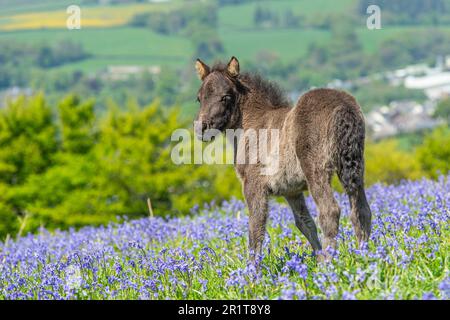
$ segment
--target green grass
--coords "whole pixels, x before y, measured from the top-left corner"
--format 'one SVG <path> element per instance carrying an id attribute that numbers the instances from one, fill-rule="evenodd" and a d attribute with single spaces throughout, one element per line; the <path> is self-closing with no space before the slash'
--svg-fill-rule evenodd
<path id="1" fill-rule="evenodd" d="M 324 43 L 330 39 L 330 33 L 326 31 L 309 29 L 305 30 L 290 29 L 268 30 L 263 32 L 259 31 L 226 31 L 222 29 L 220 35 L 223 40 L 226 51 L 229 55 L 234 55 L 244 60 L 255 60 L 255 56 L 260 52 L 267 51 L 275 53 L 283 62 L 294 61 L 303 56 L 307 53 L 308 46 L 313 42 Z"/>
<path id="2" fill-rule="evenodd" d="M 80 0 L 45 0 L 41 1 L 31 0 L 0 0 L 0 16 L 9 16 L 15 14 L 27 13 L 34 12 L 38 12 L 64 9 L 71 5 L 80 5 L 82 1 Z"/>
<path id="3" fill-rule="evenodd" d="M 114 27 L 126 25 L 136 14 L 147 12 L 156 12 L 169 11 L 179 7 L 180 0 L 160 3 L 134 3 L 115 5 L 90 5 L 80 4 L 76 2 L 73 4 L 79 4 L 81 11 L 81 22 L 82 28 L 93 27 Z M 0 30 L 10 31 L 15 30 L 25 30 L 49 28 L 54 29 L 66 28 L 66 21 L 69 15 L 66 11 L 69 4 L 65 1 L 55 6 L 48 6 L 38 7 L 37 10 L 33 7 L 27 6 L 23 7 L 21 11 L 15 11 L 9 12 L 13 6 L 9 5 L 6 9 L 7 14 L 0 14 L 1 17 L 8 19 L 0 19 Z"/>
<path id="4" fill-rule="evenodd" d="M 92 58 L 76 63 L 63 66 L 64 69 L 78 69 L 92 71 L 110 65 L 157 65 L 161 64 L 182 65 L 187 63 L 192 55 L 193 50 L 190 42 L 182 37 L 172 36 L 163 36 L 146 29 L 126 27 L 118 27 L 120 28 L 68 30 L 37 30 L 6 32 L 0 33 L 0 41 L 5 40 L 11 40 L 28 43 L 34 43 L 42 42 L 53 43 L 65 39 L 81 43 L 86 51 L 93 55 Z"/>
<path id="5" fill-rule="evenodd" d="M 264 51 L 274 53 L 284 62 L 291 62 L 303 57 L 307 54 L 307 49 L 312 43 L 325 44 L 330 41 L 332 36 L 330 32 L 326 30 L 312 29 L 272 29 L 263 31 L 250 29 L 229 29 L 221 27 L 219 33 L 224 43 L 225 48 L 228 55 L 235 55 L 245 59 L 254 60 L 257 54 Z M 380 30 L 369 30 L 365 26 L 361 26 L 356 32 L 361 43 L 363 50 L 366 54 L 376 54 L 380 48 L 384 40 L 391 39 L 405 32 L 415 32 L 439 30 L 440 31 L 450 32 L 450 26 L 446 26 L 432 29 L 426 26 L 409 27 L 391 26 L 386 26 Z"/>
<path id="6" fill-rule="evenodd" d="M 337 6 L 335 0 L 278 0 L 276 1 L 263 1 L 253 2 L 235 6 L 228 6 L 220 10 L 219 15 L 219 21 L 220 25 L 226 28 L 239 29 L 255 29 L 253 22 L 253 19 L 255 10 L 258 6 L 264 9 L 269 9 L 280 14 L 284 14 L 286 11 L 290 11 L 297 15 L 308 16 L 312 16 L 316 15 L 323 16 L 333 13 L 339 13 L 346 12 L 353 9 L 353 7 L 356 2 L 355 0 L 340 0 Z"/>
<path id="7" fill-rule="evenodd" d="M 424 130 L 426 131 L 422 131 L 411 133 L 404 133 L 396 136 L 394 139 L 398 141 L 398 145 L 400 149 L 407 152 L 411 152 L 415 150 L 414 149 L 422 144 L 424 140 L 424 136 L 431 130 Z"/>
<path id="8" fill-rule="evenodd" d="M 381 47 L 382 42 L 387 39 L 391 39 L 402 34 L 406 32 L 416 33 L 425 31 L 432 32 L 434 30 L 439 31 L 446 32 L 450 33 L 450 26 L 431 27 L 427 26 L 398 26 L 382 25 L 382 29 L 378 30 L 369 30 L 364 26 L 358 29 L 357 33 L 363 47 L 364 53 L 376 53 Z"/>
<path id="9" fill-rule="evenodd" d="M 167 65 L 178 67 L 190 65 L 194 50 L 189 40 L 180 36 L 163 36 L 146 29 L 123 26 L 103 27 L 94 28 L 85 27 L 80 30 L 52 29 L 44 29 L 5 31 L 0 32 L 0 40 L 12 40 L 29 43 L 44 41 L 50 43 L 63 39 L 69 39 L 82 44 L 86 51 L 92 54 L 91 58 L 83 61 L 65 65 L 57 68 L 63 70 L 79 70 L 94 72 L 109 65 Z M 218 32 L 225 48 L 224 58 L 234 54 L 244 61 L 254 61 L 260 52 L 269 52 L 275 54 L 284 63 L 294 62 L 306 56 L 308 47 L 313 43 L 325 44 L 332 39 L 330 31 L 315 29 L 288 29 L 284 28 L 268 29 L 257 29 L 253 23 L 253 15 L 256 7 L 269 8 L 282 14 L 288 10 L 311 18 L 317 15 L 337 14 L 347 12 L 355 8 L 355 0 L 341 0 L 337 6 L 333 0 L 291 0 L 269 1 L 264 0 L 241 5 L 220 7 Z M 20 1 L 15 6 L 11 0 L 0 1 L 0 26 L 5 26 L 22 21 L 34 29 L 34 19 L 43 14 L 49 14 L 48 18 L 54 19 L 52 26 L 56 27 L 59 20 L 55 15 L 57 7 L 66 6 L 68 1 L 60 2 L 49 0 L 38 3 L 26 0 Z M 368 30 L 365 25 L 365 21 L 361 18 L 361 25 L 356 31 L 366 54 L 373 54 L 378 51 L 383 41 L 407 31 L 415 32 L 427 30 L 427 27 L 393 26 L 383 25 L 382 30 Z M 106 23 L 102 18 L 108 17 L 113 25 L 119 23 L 125 14 L 130 15 L 139 8 L 168 8 L 179 5 L 178 0 L 170 4 L 145 4 L 101 7 L 97 6 L 89 6 L 89 15 L 97 18 L 90 23 Z M 450 32 L 450 26 L 437 28 Z M 22 19 L 14 22 L 15 13 Z"/>
<path id="10" fill-rule="evenodd" d="M 84 28 L 72 31 L 64 29 L 42 29 L 0 32 L 0 40 L 12 40 L 30 43 L 44 41 L 50 43 L 63 39 L 68 39 L 80 43 L 92 55 L 90 59 L 62 66 L 61 70 L 81 70 L 93 72 L 109 65 L 168 65 L 176 67 L 188 65 L 192 61 L 193 47 L 189 40 L 180 36 L 163 36 L 146 29 L 117 26 L 119 27 Z M 234 6 L 221 7 L 219 11 L 219 35 L 223 42 L 225 49 L 224 58 L 234 54 L 244 61 L 254 60 L 260 52 L 269 52 L 275 54 L 283 63 L 294 62 L 306 56 L 308 47 L 313 43 L 326 43 L 331 40 L 331 34 L 328 30 L 310 29 L 258 29 L 253 26 L 253 16 L 256 6 L 273 9 L 281 14 L 288 10 L 311 17 L 354 10 L 356 0 L 345 0 L 336 5 L 333 0 L 300 1 L 288 0 L 279 1 L 263 1 Z M 362 20 L 357 32 L 365 53 L 376 53 L 383 41 L 403 32 L 425 30 L 427 27 L 411 27 L 385 26 L 380 30 L 368 30 Z M 34 16 L 33 11 L 37 14 L 54 13 L 55 6 L 61 6 L 61 3 L 50 0 L 38 3 L 27 1 L 21 1 L 14 7 L 11 1 L 0 2 L 0 8 L 4 10 L 0 15 L 0 25 L 8 25 L 15 16 L 4 12 L 31 14 L 30 19 Z M 115 19 L 121 19 L 117 16 L 117 9 L 122 8 L 128 14 L 142 5 L 109 6 L 104 8 L 106 15 Z M 90 6 L 91 15 L 101 7 Z M 450 31 L 450 27 L 441 27 L 440 30 Z M 9 12 L 15 8 L 21 11 Z M 179 5 L 176 0 L 172 5 Z M 150 4 L 148 8 L 155 6 Z"/>

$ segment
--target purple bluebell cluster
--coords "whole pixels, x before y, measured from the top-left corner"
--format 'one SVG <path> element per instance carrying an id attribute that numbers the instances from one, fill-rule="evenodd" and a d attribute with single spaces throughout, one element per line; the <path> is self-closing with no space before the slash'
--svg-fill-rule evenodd
<path id="1" fill-rule="evenodd" d="M 357 247 L 349 218 L 349 204 L 346 195 L 336 194 L 342 209 L 342 216 L 337 250 L 329 250 L 332 260 L 325 264 L 318 263 L 305 239 L 295 227 L 291 211 L 286 205 L 273 202 L 270 206 L 270 218 L 259 271 L 247 262 L 247 227 L 248 219 L 244 203 L 238 200 L 227 201 L 219 206 L 212 204 L 202 208 L 193 208 L 191 216 L 182 218 L 156 217 L 129 221 L 125 219 L 102 227 L 50 232 L 43 229 L 36 235 L 31 234 L 14 240 L 10 239 L 0 243 L 0 299 L 209 299 L 213 298 L 278 299 L 450 299 L 448 264 L 450 241 L 449 223 L 450 211 L 450 177 L 441 176 L 437 181 L 425 180 L 404 182 L 397 186 L 374 185 L 367 192 L 373 215 L 373 230 L 369 244 Z M 313 217 L 318 215 L 311 198 L 306 198 Z"/>

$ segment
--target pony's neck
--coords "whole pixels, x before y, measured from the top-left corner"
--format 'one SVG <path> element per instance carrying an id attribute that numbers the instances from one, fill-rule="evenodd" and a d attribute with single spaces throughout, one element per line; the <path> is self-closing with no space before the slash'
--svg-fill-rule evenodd
<path id="1" fill-rule="evenodd" d="M 240 107 L 241 119 L 239 128 L 246 130 L 247 129 L 281 129 L 288 111 L 290 110 L 290 107 L 274 107 L 268 99 L 266 98 L 264 93 L 260 93 L 256 91 L 252 91 L 252 92 L 243 97 Z"/>
<path id="2" fill-rule="evenodd" d="M 291 106 L 291 102 L 287 99 L 280 88 L 275 84 L 267 80 L 256 74 L 245 73 L 240 76 L 237 85 L 241 92 L 239 104 L 242 122 L 242 129 L 275 128 L 279 128 L 284 121 L 283 120 Z"/>

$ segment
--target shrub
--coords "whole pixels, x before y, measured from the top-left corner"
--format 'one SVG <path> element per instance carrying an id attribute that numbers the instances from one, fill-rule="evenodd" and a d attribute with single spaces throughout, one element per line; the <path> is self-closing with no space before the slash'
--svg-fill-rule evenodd
<path id="1" fill-rule="evenodd" d="M 423 145 L 417 149 L 417 157 L 420 162 L 422 168 L 429 177 L 436 178 L 441 174 L 447 174 L 450 170 L 450 128 L 447 126 L 443 126 L 437 128 L 427 135 L 425 137 Z"/>

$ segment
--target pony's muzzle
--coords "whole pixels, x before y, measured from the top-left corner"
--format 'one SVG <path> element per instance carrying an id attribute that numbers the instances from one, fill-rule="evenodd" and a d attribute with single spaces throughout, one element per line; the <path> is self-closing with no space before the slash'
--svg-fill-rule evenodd
<path id="1" fill-rule="evenodd" d="M 196 136 L 198 139 L 203 141 L 204 139 L 204 134 L 207 129 L 208 129 L 208 125 L 206 122 L 202 121 L 195 121 L 194 124 L 194 132 Z"/>

